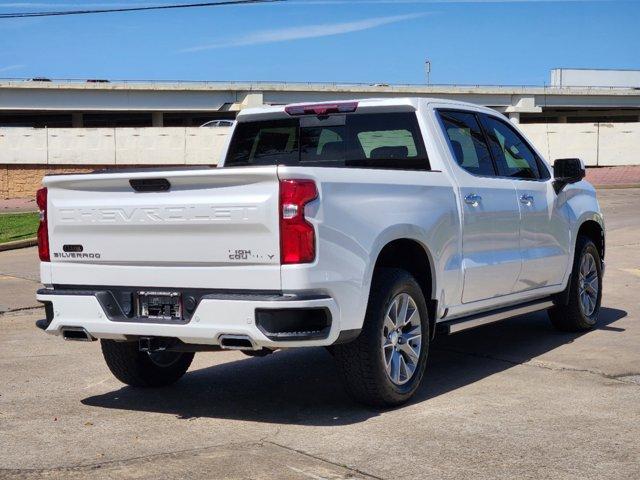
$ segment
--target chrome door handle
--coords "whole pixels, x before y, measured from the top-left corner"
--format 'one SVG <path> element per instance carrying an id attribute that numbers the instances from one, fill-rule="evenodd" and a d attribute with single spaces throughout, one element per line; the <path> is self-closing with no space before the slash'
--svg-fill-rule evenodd
<path id="1" fill-rule="evenodd" d="M 521 203 L 527 206 L 531 206 L 533 204 L 534 198 L 533 196 L 525 194 L 524 194 L 520 196 L 520 203 Z"/>
<path id="2" fill-rule="evenodd" d="M 476 194 L 469 194 L 464 197 L 465 204 L 466 203 L 474 207 L 480 206 L 479 205 L 482 199 L 482 197 Z"/>

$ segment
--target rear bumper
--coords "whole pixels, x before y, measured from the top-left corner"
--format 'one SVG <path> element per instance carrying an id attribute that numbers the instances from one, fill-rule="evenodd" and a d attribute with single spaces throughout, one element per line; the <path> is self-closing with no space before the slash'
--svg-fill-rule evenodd
<path id="1" fill-rule="evenodd" d="M 93 337 L 99 339 L 131 340 L 137 337 L 167 337 L 176 338 L 187 344 L 208 345 L 219 345 L 221 335 L 247 335 L 256 347 L 269 347 L 276 348 L 331 345 L 337 341 L 340 334 L 340 319 L 339 310 L 334 299 L 323 295 L 296 294 L 214 293 L 203 295 L 189 319 L 179 323 L 155 322 L 135 317 L 124 318 L 114 313 L 112 306 L 104 298 L 112 298 L 104 290 L 66 289 L 40 289 L 36 298 L 45 304 L 47 319 L 37 325 L 51 335 L 61 335 L 64 328 L 82 328 Z M 297 327 L 303 327 L 307 320 L 314 324 L 312 328 L 295 328 L 296 332 L 274 332 L 274 325 L 287 325 L 284 330 L 291 329 L 292 318 L 298 321 Z M 323 329 L 318 328 L 318 315 L 328 320 Z"/>

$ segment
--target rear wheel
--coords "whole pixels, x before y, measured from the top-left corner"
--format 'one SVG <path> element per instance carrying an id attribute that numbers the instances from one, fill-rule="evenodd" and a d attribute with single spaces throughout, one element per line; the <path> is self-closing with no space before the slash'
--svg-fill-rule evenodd
<path id="1" fill-rule="evenodd" d="M 560 330 L 573 332 L 589 330 L 595 326 L 600 308 L 602 293 L 602 265 L 598 250 L 595 245 L 588 237 L 580 236 L 577 241 L 574 262 L 567 294 L 568 304 L 558 304 L 548 311 L 550 319 L 553 325 Z"/>
<path id="2" fill-rule="evenodd" d="M 187 371 L 194 357 L 194 352 L 181 352 L 161 351 L 149 353 L 140 351 L 137 342 L 119 342 L 112 340 L 101 340 L 101 345 L 104 358 L 109 368 L 116 378 L 125 384 L 136 387 L 157 387 L 169 385 L 180 379 Z"/>
<path id="3" fill-rule="evenodd" d="M 365 320 L 362 331 L 358 338 L 352 342 L 335 346 L 333 350 L 348 393 L 359 402 L 375 406 L 394 406 L 404 403 L 415 393 L 421 382 L 425 369 L 429 343 L 429 324 L 426 303 L 421 290 L 415 279 L 404 270 L 385 268 L 378 271 L 374 277 Z"/>

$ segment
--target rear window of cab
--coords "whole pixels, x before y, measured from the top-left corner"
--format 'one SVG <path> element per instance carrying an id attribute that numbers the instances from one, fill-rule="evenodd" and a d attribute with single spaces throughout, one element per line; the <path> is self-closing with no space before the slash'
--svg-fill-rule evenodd
<path id="1" fill-rule="evenodd" d="M 392 113 L 357 113 L 320 116 L 305 116 L 284 119 L 241 122 L 236 126 L 225 162 L 225 167 L 257 165 L 281 165 L 376 168 L 419 170 L 430 170 L 429 164 L 415 112 L 396 112 Z"/>

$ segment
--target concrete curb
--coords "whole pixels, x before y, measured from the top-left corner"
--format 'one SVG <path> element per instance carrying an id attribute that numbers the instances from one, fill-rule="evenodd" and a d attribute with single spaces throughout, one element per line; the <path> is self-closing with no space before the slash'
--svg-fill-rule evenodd
<path id="1" fill-rule="evenodd" d="M 31 247 L 37 245 L 37 238 L 31 238 L 27 239 L 21 240 L 0 244 L 0 251 L 4 251 L 23 248 Z"/>

